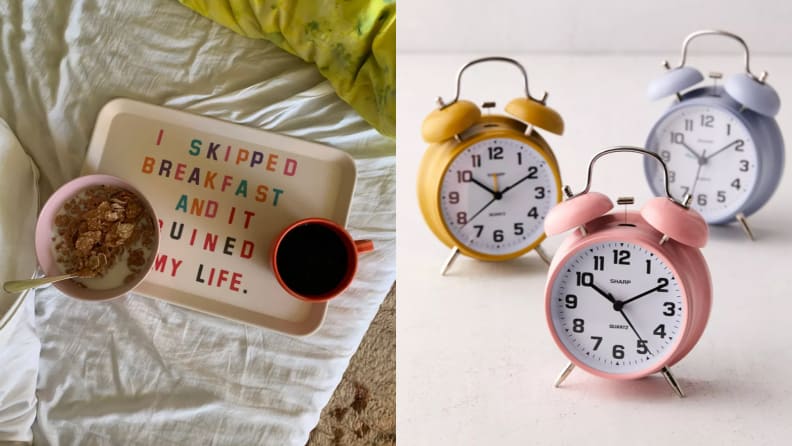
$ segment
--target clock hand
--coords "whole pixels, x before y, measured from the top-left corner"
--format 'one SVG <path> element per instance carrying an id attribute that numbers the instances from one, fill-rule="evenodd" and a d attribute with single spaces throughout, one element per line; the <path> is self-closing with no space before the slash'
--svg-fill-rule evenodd
<path id="1" fill-rule="evenodd" d="M 700 161 L 703 159 L 701 155 L 700 155 L 694 150 L 685 142 L 683 141 L 681 144 L 696 157 L 696 159 Z"/>
<path id="2" fill-rule="evenodd" d="M 496 195 L 488 202 L 478 211 L 469 219 L 466 221 L 467 222 L 460 227 L 463 228 L 480 214 L 488 207 L 493 203 L 501 198 L 499 195 Z"/>
<path id="3" fill-rule="evenodd" d="M 647 345 L 646 346 L 647 341 L 641 337 L 641 336 L 637 331 L 633 324 L 628 317 L 620 305 L 618 311 L 622 316 L 636 335 L 637 336 L 639 341 L 644 342 L 644 348 L 651 354 L 653 354 L 649 349 Z M 622 305 L 624 304 L 623 302 Z"/>
<path id="4" fill-rule="evenodd" d="M 728 149 L 739 142 L 743 140 L 739 139 L 738 139 L 728 144 L 727 145 L 708 156 L 704 157 L 705 162 L 724 151 Z"/>
<path id="5" fill-rule="evenodd" d="M 678 133 L 683 137 L 678 141 L 674 141 L 681 145 L 696 157 L 697 160 L 701 161 L 704 158 L 700 155 L 685 142 L 684 137 L 684 133 Z"/>
<path id="6" fill-rule="evenodd" d="M 706 161 L 706 151 L 705 149 L 702 153 L 702 158 L 699 159 L 699 165 L 696 172 L 696 176 L 693 184 L 690 191 L 690 195 L 693 196 L 695 191 L 695 189 L 700 178 L 700 172 L 702 168 Z"/>
<path id="7" fill-rule="evenodd" d="M 626 300 L 621 303 L 622 307 L 623 306 L 631 302 L 650 294 L 666 286 L 667 286 L 667 282 L 666 284 L 659 285 L 656 287 L 641 293 Z"/>
<path id="8" fill-rule="evenodd" d="M 532 173 L 527 175 L 511 185 L 503 189 L 503 190 L 499 193 L 504 194 L 526 180 L 532 177 L 536 173 Z"/>
<path id="9" fill-rule="evenodd" d="M 617 303 L 611 294 L 604 291 L 597 286 L 592 282 L 591 284 L 587 285 L 596 291 L 604 297 L 610 302 L 613 304 Z"/>
<path id="10" fill-rule="evenodd" d="M 471 181 L 482 188 L 486 190 L 494 196 L 496 196 L 498 193 L 479 181 L 474 178 L 471 177 Z"/>
<path id="11" fill-rule="evenodd" d="M 502 199 L 502 191 L 493 190 L 471 177 L 472 182 L 489 191 L 494 197 L 488 202 L 460 227 L 463 228 L 480 214 L 495 201 Z M 493 176 L 495 183 L 495 187 L 497 190 L 497 176 Z"/>

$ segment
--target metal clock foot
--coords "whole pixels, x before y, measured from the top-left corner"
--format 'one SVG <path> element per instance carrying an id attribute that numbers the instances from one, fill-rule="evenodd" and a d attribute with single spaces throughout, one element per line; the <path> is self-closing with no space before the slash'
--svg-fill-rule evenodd
<path id="1" fill-rule="evenodd" d="M 738 213 L 736 216 L 737 221 L 740 223 L 742 228 L 751 241 L 755 241 L 755 238 L 751 229 L 749 225 L 748 224 L 747 219 L 743 213 Z"/>
<path id="2" fill-rule="evenodd" d="M 456 246 L 454 247 L 453 247 L 449 256 L 445 262 L 441 270 L 441 276 L 445 276 L 448 269 L 452 266 L 459 254 L 459 250 Z"/>
<path id="3" fill-rule="evenodd" d="M 544 249 L 541 245 L 541 244 L 536 246 L 535 250 L 539 257 L 548 265 L 550 265 L 552 258 Z"/>
<path id="4" fill-rule="evenodd" d="M 575 367 L 574 363 L 570 362 L 569 362 L 560 374 L 556 380 L 554 384 L 554 387 L 558 388 L 565 380 L 574 369 Z"/>
<path id="5" fill-rule="evenodd" d="M 662 367 L 664 368 L 660 371 L 668 383 L 673 389 L 677 396 L 681 398 L 685 397 L 685 395 L 671 371 L 668 367 Z"/>

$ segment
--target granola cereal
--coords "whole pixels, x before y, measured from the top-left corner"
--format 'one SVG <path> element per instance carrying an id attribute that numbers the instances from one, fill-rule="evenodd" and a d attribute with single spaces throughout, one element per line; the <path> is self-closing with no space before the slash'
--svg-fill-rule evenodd
<path id="1" fill-rule="evenodd" d="M 146 265 L 156 239 L 156 226 L 151 215 L 145 211 L 145 205 L 137 195 L 122 188 L 104 185 L 88 188 L 66 202 L 54 220 L 55 225 L 52 240 L 56 259 L 66 273 L 78 273 L 81 277 L 94 278 L 102 278 L 112 270 L 119 270 L 118 264 L 123 266 L 122 279 L 116 286 L 134 280 Z"/>

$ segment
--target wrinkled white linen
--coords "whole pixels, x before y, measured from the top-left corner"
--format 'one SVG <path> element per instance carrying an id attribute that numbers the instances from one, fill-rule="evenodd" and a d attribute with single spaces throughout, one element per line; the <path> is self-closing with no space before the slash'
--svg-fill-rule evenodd
<path id="1" fill-rule="evenodd" d="M 32 437 L 31 427 L 34 421 L 36 401 L 35 394 L 40 344 L 35 329 L 32 292 L 9 294 L 0 289 L 0 441 L 30 441 Z M 5 121 L 0 121 L 0 284 L 8 280 L 31 278 L 36 268 L 35 256 L 31 248 L 33 244 L 33 228 L 37 214 L 38 202 L 36 183 L 38 179 L 36 169 Z"/>
<path id="2" fill-rule="evenodd" d="M 378 134 L 337 97 L 315 68 L 265 42 L 246 39 L 210 22 L 173 1 L 122 2 L 107 0 L 0 2 L 0 116 L 8 121 L 41 170 L 42 198 L 79 172 L 98 110 L 113 97 L 128 97 L 332 145 L 355 156 L 359 177 L 348 226 L 354 237 L 373 239 L 378 250 L 363 257 L 359 274 L 349 292 L 330 303 L 324 326 L 311 337 L 295 338 L 201 314 L 144 297 L 131 296 L 108 303 L 92 304 L 70 300 L 52 287 L 36 293 L 36 321 L 41 342 L 41 358 L 38 385 L 38 417 L 33 429 L 36 444 L 251 444 L 304 445 L 381 302 L 395 278 L 395 178 L 393 142 Z"/>

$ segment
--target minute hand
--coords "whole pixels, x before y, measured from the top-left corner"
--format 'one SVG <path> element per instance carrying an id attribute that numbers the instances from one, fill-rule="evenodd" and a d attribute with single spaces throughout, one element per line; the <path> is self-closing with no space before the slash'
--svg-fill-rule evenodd
<path id="1" fill-rule="evenodd" d="M 728 144 L 722 148 L 714 152 L 708 156 L 705 156 L 704 159 L 706 161 L 726 150 L 730 148 L 740 142 L 744 142 L 740 139 L 738 139 Z"/>
<path id="2" fill-rule="evenodd" d="M 658 290 L 667 286 L 667 284 L 663 284 L 661 285 L 656 286 L 658 287 L 653 288 L 635 296 L 628 299 L 622 302 L 623 306 L 633 301 L 650 294 Z"/>
<path id="3" fill-rule="evenodd" d="M 508 191 L 512 189 L 524 181 L 534 176 L 535 174 L 536 173 L 532 173 L 525 176 L 516 182 L 502 190 L 501 193 L 504 194 Z"/>

